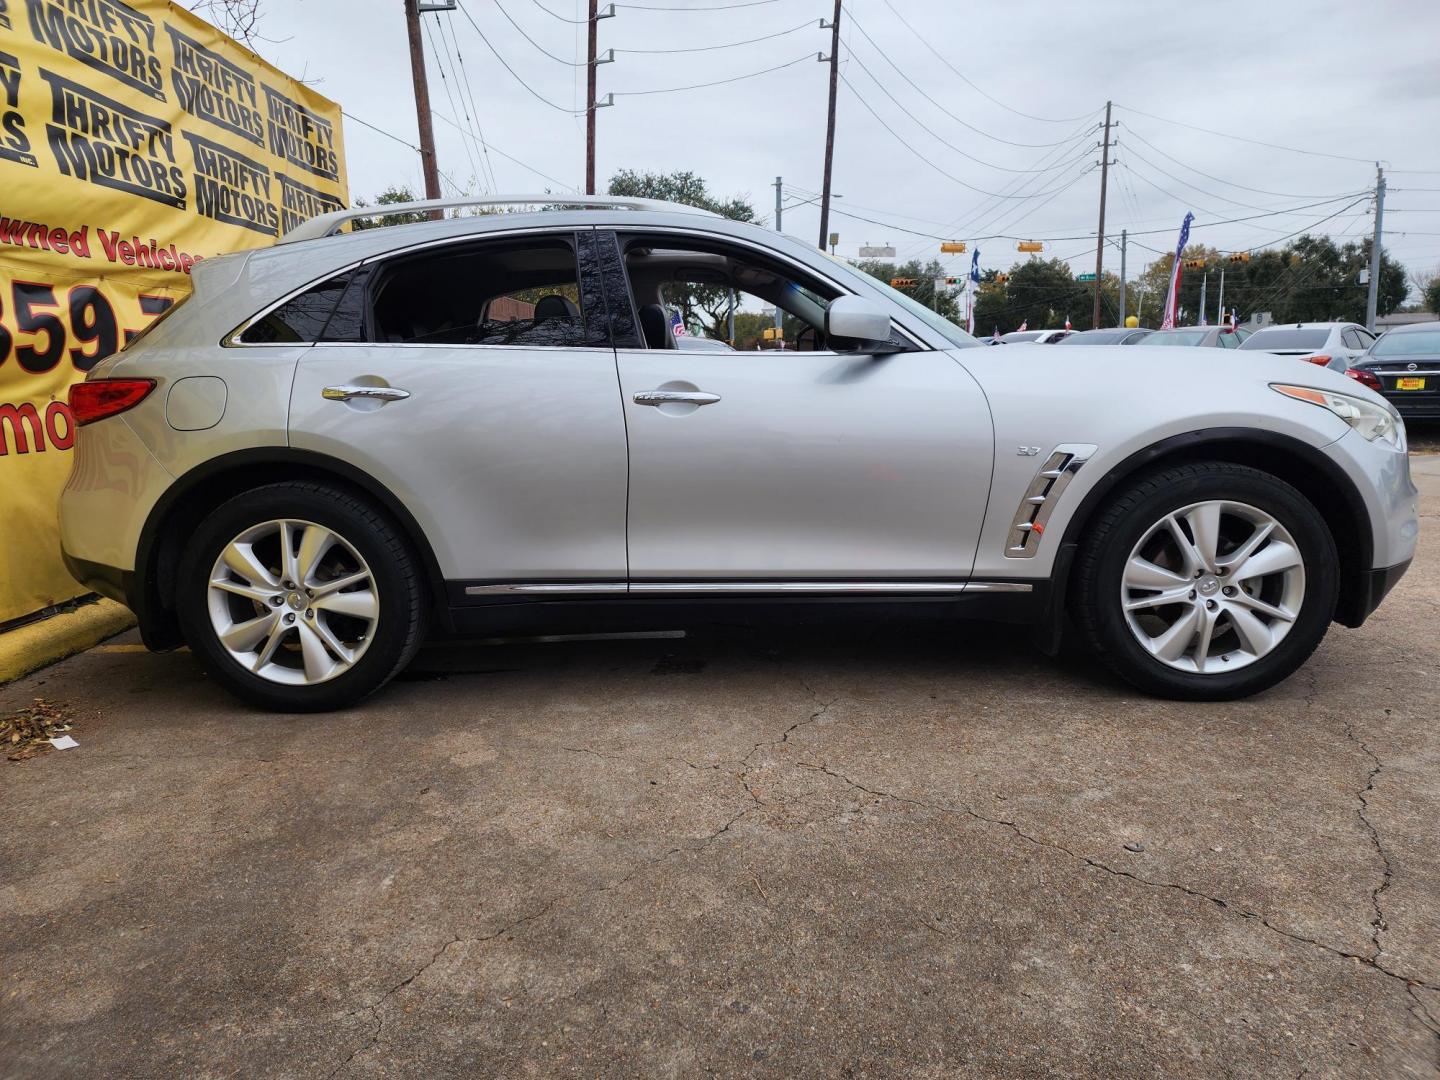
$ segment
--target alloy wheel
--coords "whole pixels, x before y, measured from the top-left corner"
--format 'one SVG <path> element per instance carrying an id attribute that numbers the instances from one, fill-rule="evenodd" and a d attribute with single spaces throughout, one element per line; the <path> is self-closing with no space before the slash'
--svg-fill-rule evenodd
<path id="1" fill-rule="evenodd" d="M 1240 669 L 1270 654 L 1292 629 L 1305 596 L 1304 556 L 1289 531 L 1271 514 L 1245 503 L 1212 499 L 1183 507 L 1165 515 L 1144 533 L 1125 563 L 1119 594 L 1129 631 L 1151 656 L 1174 669 L 1197 674 L 1215 674 Z"/>
<path id="2" fill-rule="evenodd" d="M 248 528 L 224 546 L 210 573 L 207 600 L 210 621 L 220 645 L 239 666 L 266 680 L 287 685 L 312 685 L 332 680 L 351 668 L 364 654 L 373 639 L 380 611 L 378 594 L 371 570 L 354 546 L 330 528 L 305 520 L 277 519 Z"/>

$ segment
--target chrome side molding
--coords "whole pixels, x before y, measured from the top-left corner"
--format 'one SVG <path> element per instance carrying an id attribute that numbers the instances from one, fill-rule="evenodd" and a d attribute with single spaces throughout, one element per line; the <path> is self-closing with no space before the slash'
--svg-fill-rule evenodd
<path id="1" fill-rule="evenodd" d="M 1033 583 L 992 581 L 915 581 L 893 582 L 853 581 L 777 581 L 723 582 L 690 581 L 686 582 L 585 582 L 563 583 L 507 583 L 466 586 L 466 596 L 536 594 L 560 596 L 612 595 L 697 596 L 742 595 L 768 596 L 806 594 L 872 596 L 879 595 L 957 595 L 965 593 L 1027 593 L 1033 591 Z"/>
<path id="2" fill-rule="evenodd" d="M 1098 449 L 1094 444 L 1061 444 L 1056 446 L 1030 484 L 1015 513 L 1006 546 L 1005 555 L 1009 558 L 1032 558 L 1040 546 L 1046 526 L 1058 499 L 1075 475 Z"/>

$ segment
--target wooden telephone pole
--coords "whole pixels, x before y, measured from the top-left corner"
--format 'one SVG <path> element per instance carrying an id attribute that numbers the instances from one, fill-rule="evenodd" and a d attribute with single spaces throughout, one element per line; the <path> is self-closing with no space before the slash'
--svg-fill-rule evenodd
<path id="1" fill-rule="evenodd" d="M 417 123 L 426 199 L 436 200 L 442 197 L 425 65 L 420 23 L 420 0 L 403 0 L 406 20 L 417 116 Z M 438 219 L 444 215 L 439 211 L 431 211 L 431 217 Z"/>
<path id="2" fill-rule="evenodd" d="M 1100 196 L 1092 323 L 1092 328 L 1096 329 L 1100 328 L 1101 311 L 1101 289 L 1103 273 L 1103 254 L 1105 239 L 1105 218 L 1108 171 L 1108 153 L 1110 142 L 1111 118 L 1112 103 L 1107 100 L 1102 151 Z"/>
<path id="3" fill-rule="evenodd" d="M 830 27 L 832 31 L 832 44 L 830 57 L 828 112 L 820 212 L 820 221 L 818 245 L 821 251 L 826 250 L 828 237 L 836 111 L 838 80 L 838 55 L 840 44 L 840 27 L 842 0 L 835 0 L 833 20 Z"/>
<path id="4" fill-rule="evenodd" d="M 597 82 L 597 48 L 598 0 L 588 0 L 588 40 L 586 134 L 586 194 L 595 195 L 596 86 Z"/>

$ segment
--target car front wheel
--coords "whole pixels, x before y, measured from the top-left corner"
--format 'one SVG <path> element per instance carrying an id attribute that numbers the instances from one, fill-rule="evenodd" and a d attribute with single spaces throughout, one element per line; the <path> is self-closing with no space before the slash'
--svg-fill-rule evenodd
<path id="1" fill-rule="evenodd" d="M 1224 462 L 1203 462 L 1171 468 L 1140 480 L 1110 503 L 1083 544 L 1077 568 L 1077 616 L 1089 644 L 1119 675 L 1144 690 L 1166 697 L 1195 700 L 1233 699 L 1262 691 L 1292 674 L 1319 645 L 1333 616 L 1338 592 L 1337 553 L 1329 528 L 1311 503 L 1290 484 L 1259 470 Z"/>
<path id="2" fill-rule="evenodd" d="M 421 640 L 426 600 L 414 559 L 395 527 L 366 503 L 346 492 L 311 483 L 282 483 L 251 490 L 222 504 L 202 522 L 181 563 L 177 580 L 177 608 L 186 639 L 214 678 L 246 701 L 277 711 L 319 711 L 347 706 L 384 684 L 408 662 Z"/>

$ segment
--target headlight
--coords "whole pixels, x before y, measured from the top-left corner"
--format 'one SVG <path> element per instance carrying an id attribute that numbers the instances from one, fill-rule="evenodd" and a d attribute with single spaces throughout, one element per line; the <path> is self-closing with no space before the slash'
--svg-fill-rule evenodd
<path id="1" fill-rule="evenodd" d="M 1271 383 L 1271 388 L 1286 396 L 1323 407 L 1341 419 L 1368 441 L 1382 441 L 1401 453 L 1407 449 L 1404 425 L 1398 414 L 1387 405 L 1377 404 L 1361 398 L 1310 387 Z"/>

